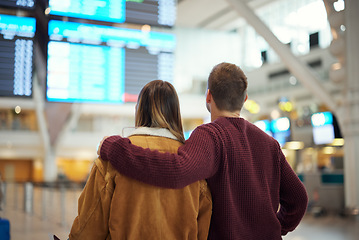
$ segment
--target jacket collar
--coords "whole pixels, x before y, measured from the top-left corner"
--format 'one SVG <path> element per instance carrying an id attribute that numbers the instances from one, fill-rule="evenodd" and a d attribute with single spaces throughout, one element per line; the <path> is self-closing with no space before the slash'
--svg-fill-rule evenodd
<path id="1" fill-rule="evenodd" d="M 129 136 L 140 135 L 146 135 L 164 137 L 169 138 L 174 140 L 178 140 L 168 129 L 164 128 L 160 128 L 144 127 L 139 127 L 135 129 Z"/>

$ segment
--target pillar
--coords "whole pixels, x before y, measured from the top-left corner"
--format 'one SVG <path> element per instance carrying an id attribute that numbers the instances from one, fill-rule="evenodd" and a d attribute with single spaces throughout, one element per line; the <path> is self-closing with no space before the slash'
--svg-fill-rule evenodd
<path id="1" fill-rule="evenodd" d="M 56 156 L 53 150 L 52 149 L 48 149 L 46 152 L 44 157 L 43 172 L 44 181 L 47 182 L 51 182 L 56 181 L 57 177 L 57 169 L 56 160 Z"/>
<path id="2" fill-rule="evenodd" d="M 346 81 L 345 92 L 343 99 L 344 103 L 339 118 L 341 118 L 341 126 L 345 141 L 344 150 L 344 165 L 345 187 L 345 204 L 348 209 L 359 209 L 359 46 L 358 48 L 359 40 L 359 17 L 358 13 L 359 9 L 359 0 L 346 0 L 345 4 L 346 48 L 347 83 Z"/>

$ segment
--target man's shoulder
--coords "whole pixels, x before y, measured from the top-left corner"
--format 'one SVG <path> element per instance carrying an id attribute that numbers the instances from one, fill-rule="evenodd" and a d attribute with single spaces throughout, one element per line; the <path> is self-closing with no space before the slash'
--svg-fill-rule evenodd
<path id="1" fill-rule="evenodd" d="M 271 142 L 275 145 L 276 140 L 272 137 L 266 133 L 254 124 L 243 118 L 227 118 L 221 117 L 223 118 L 219 118 L 212 123 L 212 127 L 218 129 L 225 129 L 224 131 L 229 134 L 232 133 L 236 133 L 250 137 L 250 136 L 256 139 L 261 139 L 261 141 Z"/>
<path id="2" fill-rule="evenodd" d="M 198 126 L 197 126 L 193 132 L 193 133 L 196 132 L 196 134 L 203 134 L 214 133 L 218 133 L 221 129 L 222 127 L 216 123 L 214 122 L 208 122 L 210 123 L 205 123 Z"/>

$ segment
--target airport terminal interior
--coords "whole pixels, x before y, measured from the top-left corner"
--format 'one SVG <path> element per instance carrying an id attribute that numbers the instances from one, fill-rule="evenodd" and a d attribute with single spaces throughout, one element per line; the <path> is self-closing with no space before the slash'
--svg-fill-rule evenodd
<path id="1" fill-rule="evenodd" d="M 52 233 L 66 240 L 77 212 L 77 202 L 97 154 L 98 145 L 104 136 L 119 135 L 126 137 L 134 129 L 136 101 L 140 90 L 148 82 L 159 79 L 171 82 L 178 93 L 184 130 L 186 140 L 197 126 L 211 121 L 205 103 L 208 76 L 213 66 L 221 62 L 235 63 L 242 68 L 248 79 L 248 97 L 240 116 L 253 123 L 279 142 L 288 161 L 306 188 L 309 199 L 307 212 L 297 229 L 282 238 L 286 240 L 359 240 L 359 47 L 359 0 L 117 0 L 0 0 L 0 217 L 10 220 L 11 239 L 52 239 Z"/>

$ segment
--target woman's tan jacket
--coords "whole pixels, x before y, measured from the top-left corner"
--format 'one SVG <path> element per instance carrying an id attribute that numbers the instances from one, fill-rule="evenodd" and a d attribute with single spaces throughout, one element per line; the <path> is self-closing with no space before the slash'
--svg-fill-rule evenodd
<path id="1" fill-rule="evenodd" d="M 207 239 L 212 210 L 212 199 L 205 180 L 199 181 L 180 189 L 166 189 L 146 184 L 119 174 L 109 163 L 98 158 L 95 162 L 85 187 L 78 201 L 78 215 L 75 219 L 69 236 L 69 240 L 78 239 L 84 240 L 121 239 L 131 240 L 154 239 L 159 240 L 164 239 L 168 240 L 185 239 Z M 137 128 L 129 138 L 133 144 L 146 148 L 154 149 L 164 152 L 176 153 L 178 148 L 181 144 L 167 129 L 147 128 Z"/>

